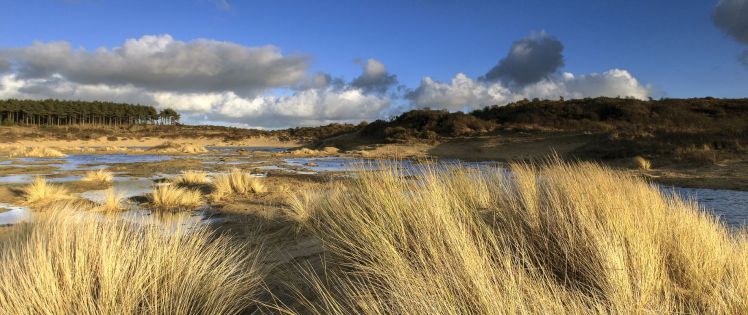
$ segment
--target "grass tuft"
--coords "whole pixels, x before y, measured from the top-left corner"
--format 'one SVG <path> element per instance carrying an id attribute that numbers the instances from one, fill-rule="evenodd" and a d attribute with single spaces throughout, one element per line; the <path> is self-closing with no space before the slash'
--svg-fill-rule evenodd
<path id="1" fill-rule="evenodd" d="M 192 189 L 182 188 L 169 184 L 155 186 L 151 195 L 151 196 L 154 207 L 163 210 L 177 211 L 197 207 L 202 204 L 202 196 L 200 192 Z"/>
<path id="2" fill-rule="evenodd" d="M 125 209 L 124 202 L 124 198 L 122 194 L 116 192 L 110 188 L 105 193 L 103 202 L 96 207 L 96 210 L 107 212 L 112 212 L 121 211 Z"/>
<path id="3" fill-rule="evenodd" d="M 235 169 L 226 174 L 221 174 L 215 177 L 213 181 L 213 190 L 211 197 L 215 202 L 230 196 L 246 196 L 251 194 L 262 193 L 266 192 L 267 190 L 264 184 L 257 178 L 250 175 L 252 174 Z"/>
<path id="4" fill-rule="evenodd" d="M 52 148 L 40 147 L 28 147 L 26 148 L 17 148 L 11 151 L 9 154 L 10 157 L 20 157 L 43 158 L 53 158 L 66 157 L 67 155 L 58 150 Z"/>
<path id="5" fill-rule="evenodd" d="M 195 186 L 202 185 L 210 183 L 210 180 L 205 172 L 192 170 L 188 170 L 183 172 L 178 176 L 173 179 L 172 182 L 178 185 L 185 186 Z"/>
<path id="6" fill-rule="evenodd" d="M 166 232 L 157 226 L 129 224 L 119 220 L 102 220 L 96 217 L 67 214 L 78 209 L 63 209 L 48 217 L 35 218 L 34 222 L 10 227 L 0 240 L 0 304 L 4 314 L 238 314 L 248 310 L 259 291 L 263 270 L 257 263 L 258 253 L 233 242 L 226 238 L 212 235 L 204 229 L 182 229 Z"/>
<path id="7" fill-rule="evenodd" d="M 112 172 L 104 169 L 99 169 L 97 170 L 87 171 L 81 181 L 92 182 L 111 183 L 114 177 Z"/>
<path id="8" fill-rule="evenodd" d="M 46 179 L 42 177 L 36 177 L 33 182 L 22 189 L 23 195 L 27 203 L 48 202 L 59 200 L 73 199 L 73 196 L 63 187 L 48 183 Z"/>
<path id="9" fill-rule="evenodd" d="M 633 161 L 638 168 L 644 170 L 650 170 L 651 168 L 651 161 L 646 159 L 643 157 L 639 156 L 635 156 L 633 159 Z"/>
<path id="10" fill-rule="evenodd" d="M 307 287 L 297 292 L 317 292 L 299 297 L 306 308 L 302 313 L 333 314 L 517 314 L 680 313 L 737 314 L 748 312 L 748 243 L 744 236 L 731 235 L 723 225 L 696 205 L 662 193 L 657 187 L 631 175 L 589 163 L 571 164 L 555 161 L 543 166 L 511 165 L 511 175 L 499 169 L 470 172 L 460 167 L 448 172 L 427 168 L 414 178 L 393 167 L 383 172 L 363 172 L 322 198 L 299 197 L 291 205 L 291 217 L 322 241 L 324 249 L 324 274 L 306 273 Z"/>

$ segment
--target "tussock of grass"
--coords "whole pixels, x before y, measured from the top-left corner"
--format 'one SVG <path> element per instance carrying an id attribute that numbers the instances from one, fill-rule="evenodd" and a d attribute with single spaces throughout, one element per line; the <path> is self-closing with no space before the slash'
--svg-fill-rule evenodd
<path id="1" fill-rule="evenodd" d="M 296 156 L 307 156 L 330 155 L 334 155 L 339 153 L 339 149 L 335 147 L 325 147 L 320 150 L 306 148 L 302 148 L 294 150 L 288 152 L 289 155 Z"/>
<path id="2" fill-rule="evenodd" d="M 201 171 L 189 170 L 183 172 L 178 176 L 171 181 L 177 185 L 190 186 L 202 185 L 210 183 L 210 180 L 205 172 Z"/>
<path id="3" fill-rule="evenodd" d="M 28 147 L 26 148 L 17 148 L 11 151 L 9 154 L 10 157 L 22 157 L 45 158 L 49 158 L 66 157 L 66 155 L 60 151 L 55 149 L 43 147 Z"/>
<path id="4" fill-rule="evenodd" d="M 23 195 L 27 203 L 48 202 L 58 200 L 72 199 L 74 197 L 63 187 L 48 183 L 44 177 L 36 177 L 33 182 L 22 189 Z"/>
<path id="5" fill-rule="evenodd" d="M 114 177 L 112 172 L 104 169 L 99 169 L 97 170 L 87 171 L 81 181 L 93 182 L 110 183 L 112 182 Z"/>
<path id="6" fill-rule="evenodd" d="M 168 183 L 167 185 L 160 185 L 155 187 L 151 195 L 153 204 L 157 209 L 176 211 L 200 206 L 202 202 L 202 196 L 199 191 L 191 189 L 177 187 Z"/>
<path id="7" fill-rule="evenodd" d="M 258 293 L 262 271 L 256 262 L 257 252 L 242 247 L 223 237 L 215 237 L 203 229 L 164 231 L 157 226 L 133 225 L 121 221 L 71 215 L 63 212 L 80 209 L 63 209 L 48 218 L 38 218 L 32 223 L 11 227 L 0 240 L 0 305 L 3 313 L 12 314 L 236 314 L 246 311 Z"/>
<path id="8" fill-rule="evenodd" d="M 157 146 L 152 147 L 149 151 L 156 151 L 162 153 L 186 153 L 190 154 L 201 153 L 205 153 L 209 151 L 205 147 L 197 145 L 180 144 L 169 142 L 165 142 Z"/>
<path id="9" fill-rule="evenodd" d="M 125 209 L 124 203 L 124 199 L 123 195 L 114 191 L 114 189 L 108 189 L 105 194 L 103 202 L 99 204 L 96 210 L 100 211 L 109 212 L 121 211 Z"/>
<path id="10" fill-rule="evenodd" d="M 235 169 L 227 174 L 221 174 L 215 177 L 213 181 L 213 186 L 214 188 L 211 197 L 214 201 L 217 201 L 227 197 L 236 195 L 243 196 L 249 195 L 255 193 L 264 193 L 267 189 L 260 179 L 254 177 L 250 174 L 237 169 Z"/>
<path id="11" fill-rule="evenodd" d="M 310 272 L 305 277 L 317 297 L 301 296 L 308 308 L 304 312 L 328 314 L 517 314 L 670 313 L 708 313 L 739 314 L 748 312 L 748 239 L 732 235 L 714 218 L 700 211 L 696 205 L 663 194 L 655 187 L 637 178 L 593 164 L 572 165 L 555 162 L 541 167 L 513 164 L 511 176 L 499 171 L 468 172 L 459 168 L 452 172 L 441 172 L 428 169 L 416 180 L 405 178 L 394 168 L 385 172 L 362 172 L 346 186 L 342 185 L 323 198 L 298 197 L 291 205 L 292 216 L 322 241 L 326 253 L 324 278 Z"/>
<path id="12" fill-rule="evenodd" d="M 643 170 L 650 170 L 651 168 L 651 162 L 648 160 L 640 156 L 637 156 L 632 159 L 637 167 Z"/>

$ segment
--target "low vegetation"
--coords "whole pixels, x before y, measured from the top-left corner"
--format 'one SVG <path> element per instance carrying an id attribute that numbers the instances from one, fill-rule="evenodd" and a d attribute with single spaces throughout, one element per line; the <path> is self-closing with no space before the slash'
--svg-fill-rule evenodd
<path id="1" fill-rule="evenodd" d="M 111 188 L 106 190 L 103 200 L 94 210 L 106 212 L 112 212 L 121 211 L 126 209 L 124 202 L 124 198 L 122 194 L 116 192 L 114 189 Z"/>
<path id="2" fill-rule="evenodd" d="M 639 156 L 634 156 L 633 161 L 639 169 L 646 170 L 650 170 L 651 168 L 651 161 L 643 157 Z"/>
<path id="3" fill-rule="evenodd" d="M 253 301 L 260 287 L 263 271 L 256 262 L 257 252 L 243 247 L 223 237 L 217 237 L 202 229 L 163 231 L 158 226 L 129 224 L 122 221 L 75 215 L 66 212 L 77 210 L 59 206 L 49 218 L 35 218 L 34 222 L 11 227 L 0 239 L 0 303 L 4 314 L 238 314 L 246 311 Z"/>
<path id="4" fill-rule="evenodd" d="M 186 153 L 190 154 L 201 153 L 205 153 L 209 151 L 205 147 L 197 145 L 192 145 L 172 143 L 167 141 L 162 144 L 153 147 L 148 150 L 153 151 L 160 153 Z"/>
<path id="5" fill-rule="evenodd" d="M 202 195 L 200 191 L 187 188 L 181 188 L 171 184 L 164 184 L 162 185 L 155 186 L 151 194 L 151 198 L 153 206 L 160 210 L 173 211 L 178 211 L 197 207 L 202 204 Z"/>
<path id="6" fill-rule="evenodd" d="M 112 172 L 104 169 L 99 169 L 97 170 L 87 171 L 84 176 L 81 180 L 87 182 L 110 183 L 112 182 L 114 177 Z"/>
<path id="7" fill-rule="evenodd" d="M 72 199 L 73 197 L 65 188 L 57 185 L 48 183 L 44 177 L 36 177 L 33 182 L 22 189 L 23 195 L 27 203 L 46 202 L 61 200 Z"/>
<path id="8" fill-rule="evenodd" d="M 305 272 L 302 278 L 311 282 L 301 285 L 317 294 L 298 297 L 306 304 L 301 313 L 334 314 L 586 314 L 609 313 L 682 313 L 739 314 L 748 312 L 748 242 L 743 235 L 733 235 L 713 217 L 701 211 L 696 205 L 662 193 L 658 188 L 640 179 L 593 164 L 572 165 L 554 162 L 544 166 L 512 165 L 512 177 L 500 170 L 473 171 L 457 168 L 449 172 L 427 169 L 416 178 L 393 167 L 383 172 L 363 172 L 346 184 L 342 184 L 322 198 L 303 196 L 292 202 L 292 216 L 321 240 L 325 251 L 324 274 Z"/>
<path id="9" fill-rule="evenodd" d="M 208 184 L 211 182 L 209 176 L 203 171 L 189 170 L 183 172 L 172 180 L 173 183 L 180 186 L 196 186 Z"/>
<path id="10" fill-rule="evenodd" d="M 17 157 L 43 158 L 57 158 L 66 157 L 67 155 L 56 149 L 44 147 L 29 147 L 25 148 L 16 148 L 10 151 L 9 156 L 10 158 Z"/>
<path id="11" fill-rule="evenodd" d="M 249 173 L 234 168 L 230 173 L 217 175 L 213 181 L 213 191 L 210 197 L 215 201 L 219 201 L 225 198 L 233 196 L 245 196 L 253 194 L 262 193 L 266 192 L 266 188 L 259 178 L 253 176 Z"/>

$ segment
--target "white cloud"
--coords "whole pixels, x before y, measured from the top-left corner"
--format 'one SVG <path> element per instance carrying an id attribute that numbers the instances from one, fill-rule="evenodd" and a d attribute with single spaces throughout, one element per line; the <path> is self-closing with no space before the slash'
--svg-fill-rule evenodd
<path id="1" fill-rule="evenodd" d="M 234 43 L 203 39 L 198 39 L 186 42 L 173 39 L 170 35 L 149 36 L 124 41 L 123 47 L 102 48 L 92 51 L 71 48 L 70 44 L 63 41 L 44 43 L 38 42 L 26 47 L 0 50 L 0 55 L 17 63 L 16 71 L 21 78 L 46 78 L 56 73 L 73 82 L 87 84 L 130 85 L 150 90 L 197 92 L 214 92 L 231 91 L 244 94 L 252 94 L 271 88 L 293 85 L 305 77 L 309 59 L 304 56 L 284 56 L 276 46 L 249 47 Z"/>
<path id="2" fill-rule="evenodd" d="M 509 87 L 500 82 L 489 83 L 472 79 L 461 73 L 457 74 L 449 83 L 438 82 L 429 77 L 424 78 L 419 87 L 407 96 L 417 107 L 428 107 L 436 109 L 461 110 L 470 110 L 492 105 L 502 105 L 525 98 L 558 99 L 559 97 L 570 98 L 596 97 L 598 96 L 646 98 L 651 95 L 651 88 L 642 84 L 626 70 L 614 69 L 601 73 L 595 73 L 576 76 L 568 72 L 557 76 L 553 76 L 535 83 L 518 88 Z"/>

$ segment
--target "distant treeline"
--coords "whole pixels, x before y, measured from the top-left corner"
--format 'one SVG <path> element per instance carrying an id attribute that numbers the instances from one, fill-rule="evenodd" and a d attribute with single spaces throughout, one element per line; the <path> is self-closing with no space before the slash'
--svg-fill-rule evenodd
<path id="1" fill-rule="evenodd" d="M 7 100 L 0 100 L 0 123 L 7 125 L 101 125 L 105 126 L 147 124 L 177 124 L 181 116 L 177 112 L 171 109 L 165 109 L 159 112 L 152 106 L 95 101 L 91 102 L 85 101 L 72 101 L 48 99 L 44 100 L 22 100 L 11 99 Z"/>

